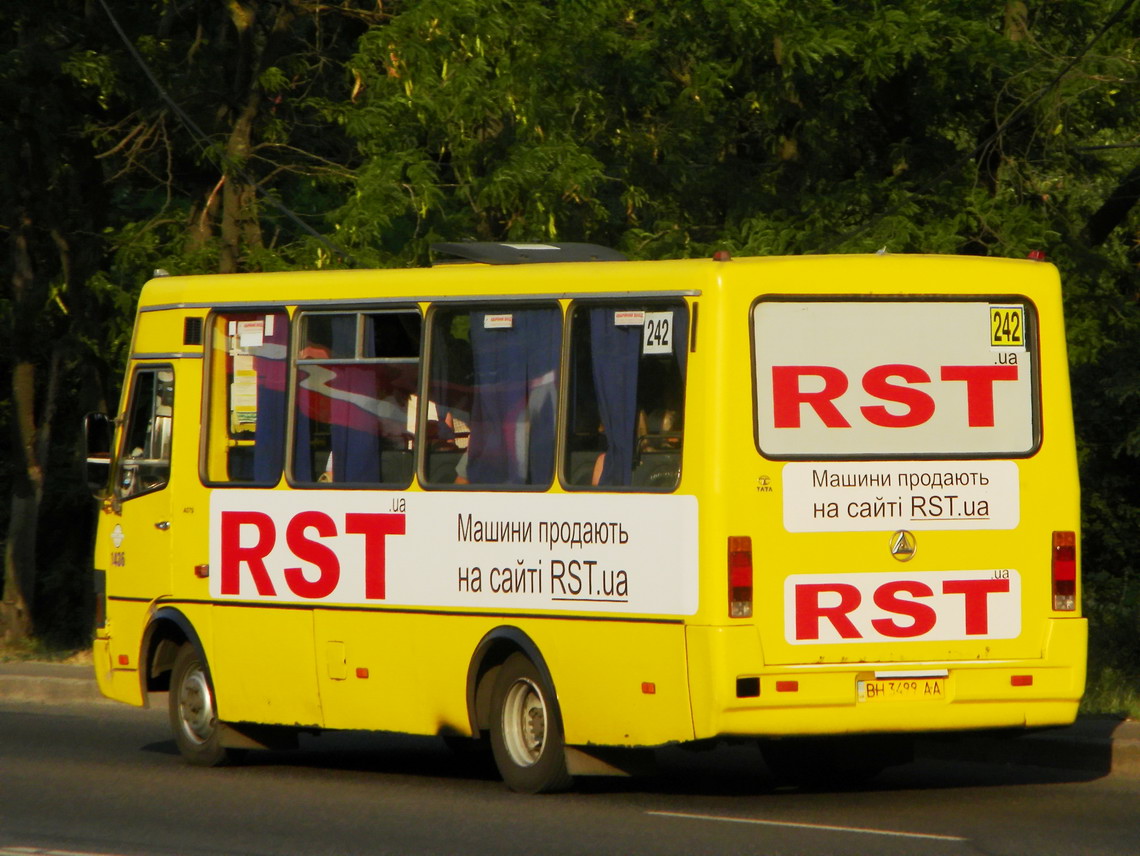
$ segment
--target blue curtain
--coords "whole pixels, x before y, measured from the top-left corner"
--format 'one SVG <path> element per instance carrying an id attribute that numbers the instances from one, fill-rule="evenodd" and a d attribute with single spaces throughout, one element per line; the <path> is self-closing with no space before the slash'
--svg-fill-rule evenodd
<path id="1" fill-rule="evenodd" d="M 606 440 L 605 458 L 599 484 L 610 486 L 631 485 L 636 427 L 638 371 L 643 331 L 641 325 L 619 326 L 614 324 L 615 306 L 590 309 L 591 355 L 592 371 L 600 418 Z"/>
<path id="2" fill-rule="evenodd" d="M 504 313 L 472 312 L 470 332 L 473 352 L 474 386 L 467 474 L 471 484 L 544 484 L 550 480 L 554 464 L 555 418 L 561 323 L 560 310 L 552 308 L 517 309 Z M 487 329 L 485 322 L 487 315 L 511 315 L 510 326 Z"/>
<path id="3" fill-rule="evenodd" d="M 606 440 L 606 452 L 598 485 L 609 486 L 628 486 L 632 484 L 637 426 L 638 393 L 642 345 L 645 328 L 640 325 L 614 325 L 615 311 L 642 311 L 631 307 L 611 306 L 590 309 L 591 366 L 600 419 Z M 687 313 L 682 306 L 663 308 L 649 308 L 644 311 L 670 311 L 673 315 L 673 353 L 680 375 L 680 389 L 684 388 L 688 344 Z M 682 402 L 648 401 L 655 406 L 670 404 L 680 408 Z"/>

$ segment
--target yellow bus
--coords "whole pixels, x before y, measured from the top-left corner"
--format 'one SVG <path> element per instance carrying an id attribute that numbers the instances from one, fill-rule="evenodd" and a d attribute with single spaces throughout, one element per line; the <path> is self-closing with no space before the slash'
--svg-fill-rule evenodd
<path id="1" fill-rule="evenodd" d="M 612 771 L 626 748 L 759 739 L 770 767 L 802 781 L 822 772 L 864 774 L 900 759 L 914 733 L 1058 725 L 1073 721 L 1085 681 L 1086 623 L 1080 614 L 1079 493 L 1058 271 L 1044 261 L 893 255 L 634 261 L 593 245 L 440 245 L 455 260 L 428 268 L 156 277 L 142 289 L 119 415 L 89 421 L 90 460 L 105 468 L 94 566 L 99 608 L 94 665 L 104 695 L 137 706 L 168 689 L 172 732 L 192 763 L 220 765 L 247 747 L 278 745 L 303 729 L 367 729 L 480 740 L 513 790 L 563 790 L 575 775 Z"/>

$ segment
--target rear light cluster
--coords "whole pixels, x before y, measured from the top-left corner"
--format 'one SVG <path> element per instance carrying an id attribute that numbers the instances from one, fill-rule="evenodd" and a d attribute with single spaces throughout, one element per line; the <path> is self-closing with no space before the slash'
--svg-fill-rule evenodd
<path id="1" fill-rule="evenodd" d="M 728 570 L 729 616 L 733 618 L 747 618 L 753 615 L 753 574 L 751 538 L 747 536 L 729 536 L 728 541 Z"/>
<path id="2" fill-rule="evenodd" d="M 1072 531 L 1053 531 L 1052 536 L 1052 581 L 1053 609 L 1057 611 L 1076 611 L 1076 533 Z"/>

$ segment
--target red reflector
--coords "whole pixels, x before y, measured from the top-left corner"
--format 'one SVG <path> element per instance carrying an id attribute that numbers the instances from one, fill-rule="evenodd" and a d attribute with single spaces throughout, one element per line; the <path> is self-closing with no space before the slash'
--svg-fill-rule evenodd
<path id="1" fill-rule="evenodd" d="M 130 661 L 129 656 L 124 654 L 119 654 L 117 660 L 119 665 L 124 666 L 128 666 Z"/>
<path id="2" fill-rule="evenodd" d="M 358 667 L 355 671 L 356 677 L 360 679 L 365 679 L 369 678 L 369 672 L 368 668 L 364 667 Z"/>
<path id="3" fill-rule="evenodd" d="M 651 682 L 643 682 L 641 685 L 641 690 L 643 694 L 651 695 L 656 693 L 656 688 L 655 683 Z"/>
<path id="4" fill-rule="evenodd" d="M 752 612 L 753 575 L 751 541 L 750 536 L 729 536 L 728 541 L 728 567 L 729 613 L 730 617 L 741 618 L 750 617 Z"/>
<path id="5" fill-rule="evenodd" d="M 1034 680 L 1032 675 L 1013 675 L 1010 679 L 1011 686 L 1018 687 L 1024 687 L 1033 685 Z"/>
<path id="6" fill-rule="evenodd" d="M 776 681 L 776 691 L 781 693 L 786 692 L 798 692 L 799 686 L 798 681 L 790 680 Z"/>
<path id="7" fill-rule="evenodd" d="M 209 577 L 209 564 L 199 564 L 194 566 L 194 572 L 196 577 L 205 579 Z"/>

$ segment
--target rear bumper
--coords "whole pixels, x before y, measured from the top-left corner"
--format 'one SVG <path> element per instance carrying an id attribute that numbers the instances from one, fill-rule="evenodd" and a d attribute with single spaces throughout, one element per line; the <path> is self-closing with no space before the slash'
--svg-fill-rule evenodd
<path id="1" fill-rule="evenodd" d="M 818 735 L 822 734 L 947 731 L 1070 724 L 1074 719 L 1084 689 L 1087 623 L 1084 619 L 1051 620 L 1041 658 L 1011 661 L 978 660 L 949 662 L 858 663 L 764 667 L 756 632 L 750 628 L 690 627 L 688 639 L 696 737 Z M 931 699 L 859 701 L 858 683 L 881 672 L 946 673 L 943 696 Z"/>

